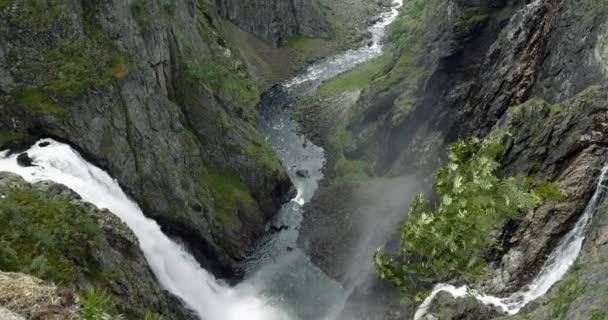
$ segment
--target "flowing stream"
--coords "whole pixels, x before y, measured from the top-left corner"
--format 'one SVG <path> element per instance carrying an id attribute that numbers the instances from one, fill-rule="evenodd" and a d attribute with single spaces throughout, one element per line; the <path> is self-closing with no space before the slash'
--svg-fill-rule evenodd
<path id="1" fill-rule="evenodd" d="M 292 105 L 297 100 L 312 94 L 319 84 L 382 54 L 382 43 L 386 26 L 395 20 L 404 0 L 396 0 L 398 5 L 383 13 L 378 22 L 368 29 L 372 34 L 372 43 L 361 48 L 347 51 L 314 64 L 302 75 L 272 89 L 262 99 L 263 111 L 259 125 L 286 168 L 298 191 L 297 197 L 282 207 L 272 224 L 287 227 L 285 231 L 269 236 L 261 241 L 246 265 L 249 276 L 240 284 L 232 288 L 208 272 L 181 246 L 166 236 L 155 221 L 145 217 L 138 205 L 123 192 L 118 183 L 105 172 L 88 162 L 69 146 L 50 139 L 43 139 L 26 151 L 33 160 L 33 167 L 22 167 L 17 164 L 17 154 L 11 154 L 7 151 L 0 152 L 0 171 L 9 171 L 20 175 L 30 182 L 48 180 L 65 185 L 78 193 L 83 200 L 110 211 L 122 220 L 135 234 L 151 268 L 162 287 L 180 298 L 203 320 L 305 320 L 332 319 L 347 298 L 344 290 L 310 262 L 304 252 L 297 247 L 298 230 L 302 219 L 301 206 L 312 198 L 322 176 L 322 169 L 325 159 L 323 150 L 298 133 L 298 125 L 292 118 Z M 296 170 L 306 170 L 310 176 L 304 179 L 296 174 Z"/>
<path id="2" fill-rule="evenodd" d="M 553 285 L 564 277 L 579 256 L 585 236 L 585 232 L 598 206 L 606 194 L 608 181 L 607 177 L 608 165 L 602 168 L 595 191 L 584 212 L 576 223 L 572 230 L 563 237 L 545 262 L 537 276 L 527 286 L 505 298 L 491 296 L 471 290 L 468 286 L 457 287 L 447 284 L 437 284 L 432 292 L 419 307 L 415 315 L 414 320 L 420 319 L 425 315 L 435 296 L 441 292 L 447 292 L 456 298 L 460 298 L 470 294 L 481 302 L 487 305 L 493 305 L 511 315 L 516 314 L 530 302 L 546 294 Z"/>

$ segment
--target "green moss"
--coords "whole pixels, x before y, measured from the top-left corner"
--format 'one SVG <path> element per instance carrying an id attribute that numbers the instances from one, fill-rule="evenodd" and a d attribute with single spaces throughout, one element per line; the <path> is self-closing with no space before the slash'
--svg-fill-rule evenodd
<path id="1" fill-rule="evenodd" d="M 57 116 L 61 116 L 65 115 L 65 109 L 60 107 L 46 95 L 42 89 L 36 88 L 24 88 L 22 87 L 12 92 L 12 94 L 15 104 L 22 109 L 38 114 L 43 114 Z"/>
<path id="2" fill-rule="evenodd" d="M 369 165 L 367 162 L 360 160 L 348 160 L 344 158 L 339 158 L 336 162 L 335 171 L 336 177 L 336 181 L 363 181 L 369 179 L 367 172 Z"/>
<path id="3" fill-rule="evenodd" d="M 566 320 L 565 316 L 568 309 L 580 293 L 584 290 L 579 281 L 579 276 L 577 271 L 578 265 L 576 265 L 569 273 L 567 277 L 563 280 L 559 287 L 560 290 L 556 294 L 551 296 L 548 303 L 549 305 L 549 319 L 556 320 Z"/>
<path id="4" fill-rule="evenodd" d="M 5 11 L 7 20 L 12 24 L 24 29 L 29 29 L 35 32 L 40 33 L 46 32 L 54 23 L 61 22 L 57 20 L 64 9 L 65 11 L 66 0 L 0 0 L 0 10 L 11 8 L 11 10 Z"/>
<path id="5" fill-rule="evenodd" d="M 332 149 L 336 157 L 334 169 L 335 179 L 334 177 L 334 182 L 345 181 L 361 181 L 369 178 L 367 172 L 369 169 L 369 165 L 366 161 L 358 160 L 349 160 L 344 155 L 345 152 L 354 146 L 354 138 L 352 132 L 342 128 L 335 132 L 332 136 L 329 137 L 329 145 Z"/>
<path id="6" fill-rule="evenodd" d="M 0 131 L 0 150 L 2 150 L 8 146 L 15 143 L 18 143 L 28 138 L 28 135 L 23 133 L 12 131 Z"/>
<path id="7" fill-rule="evenodd" d="M 250 212 L 255 210 L 256 202 L 251 194 L 251 192 L 247 185 L 242 181 L 238 175 L 221 170 L 209 170 L 209 183 L 213 196 L 214 210 L 214 219 L 224 226 L 234 230 L 241 229 L 241 224 L 239 212 Z"/>
<path id="8" fill-rule="evenodd" d="M 608 0 L 586 0 L 580 1 L 575 2 L 574 12 L 580 17 L 584 19 L 590 19 L 594 18 L 598 14 L 603 13 L 608 6 Z"/>
<path id="9" fill-rule="evenodd" d="M 68 202 L 55 200 L 31 191 L 8 191 L 0 202 L 0 218 L 3 222 L 0 226 L 0 269 L 4 271 L 25 272 L 34 274 L 43 279 L 65 284 L 71 284 L 78 280 L 79 274 L 92 274 L 96 268 L 88 265 L 87 259 L 94 248 L 107 243 L 102 231 L 95 220 Z M 79 257 L 80 262 L 73 261 L 74 257 Z"/>
<path id="10" fill-rule="evenodd" d="M 100 148 L 101 155 L 106 156 L 106 157 L 110 155 L 112 151 L 113 145 L 113 141 L 112 134 L 108 132 L 103 135 Z"/>
<path id="11" fill-rule="evenodd" d="M 259 139 L 258 143 L 249 143 L 245 149 L 246 154 L 255 158 L 257 163 L 261 166 L 269 171 L 273 172 L 284 173 L 284 169 L 275 152 L 265 141 Z"/>
<path id="12" fill-rule="evenodd" d="M 592 316 L 591 320 L 604 320 L 608 319 L 608 310 L 604 309 L 605 310 L 599 309 L 592 311 Z"/>
<path id="13" fill-rule="evenodd" d="M 391 57 L 388 55 L 384 55 L 372 60 L 356 68 L 322 84 L 316 92 L 315 97 L 323 97 L 337 94 L 342 92 L 358 90 L 367 87 L 371 82 L 374 76 L 378 74 L 390 61 Z"/>
<path id="14" fill-rule="evenodd" d="M 211 92 L 221 97 L 223 100 L 235 105 L 241 106 L 250 111 L 255 108 L 259 97 L 259 88 L 246 76 L 238 73 L 228 67 L 229 61 L 213 61 L 203 58 L 199 59 L 184 58 L 181 67 L 182 74 L 184 82 L 194 83 L 198 83 L 211 90 Z"/>
<path id="15" fill-rule="evenodd" d="M 88 88 L 105 86 L 112 81 L 124 78 L 129 72 L 128 57 L 117 50 L 101 32 L 94 32 L 86 37 L 82 42 L 67 40 L 60 41 L 56 48 L 49 52 L 46 67 L 46 71 L 42 78 L 48 83 L 44 89 L 48 93 L 57 98 L 72 98 L 80 96 L 85 93 Z"/>
<path id="16" fill-rule="evenodd" d="M 467 33 L 471 32 L 477 25 L 488 20 L 489 16 L 487 12 L 481 6 L 477 5 L 471 5 L 463 8 L 460 12 L 457 20 L 454 27 L 458 28 L 461 32 Z"/>
<path id="17" fill-rule="evenodd" d="M 296 35 L 291 37 L 287 40 L 286 47 L 294 49 L 304 49 L 306 48 L 318 46 L 323 43 L 327 41 L 326 39 L 312 37 L 308 37 L 299 35 Z"/>
<path id="18" fill-rule="evenodd" d="M 90 87 L 104 87 L 113 81 L 123 79 L 129 73 L 130 65 L 128 56 L 117 49 L 113 44 L 96 26 L 93 18 L 87 15 L 84 20 L 86 35 L 82 38 L 75 38 L 58 40 L 50 50 L 41 52 L 40 62 L 27 62 L 18 69 L 19 75 L 28 82 L 37 84 L 37 86 L 25 86 L 17 89 L 9 94 L 16 105 L 31 112 L 56 116 L 66 115 L 62 105 L 64 101 L 83 95 Z M 48 6 L 61 7 L 62 1 L 50 1 L 40 0 L 35 8 L 48 8 Z M 53 15 L 54 19 L 61 20 L 58 16 Z M 18 8 L 24 4 L 16 5 Z M 23 3 L 30 3 L 29 0 Z"/>

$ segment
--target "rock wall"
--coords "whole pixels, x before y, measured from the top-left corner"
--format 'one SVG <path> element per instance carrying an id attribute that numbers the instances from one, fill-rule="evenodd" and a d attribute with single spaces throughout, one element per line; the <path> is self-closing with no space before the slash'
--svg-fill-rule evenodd
<path id="1" fill-rule="evenodd" d="M 406 2 L 403 13 L 391 28 L 389 41 L 392 45 L 390 62 L 378 70 L 363 90 L 357 102 L 346 107 L 353 111 L 344 126 L 354 139 L 343 152 L 348 161 L 367 161 L 371 175 L 388 177 L 417 174 L 421 191 L 430 185 L 432 172 L 444 162 L 446 144 L 472 136 L 484 136 L 499 126 L 509 126 L 512 134 L 502 161 L 504 173 L 512 174 L 523 172 L 533 177 L 559 181 L 569 198 L 560 204 L 549 203 L 505 227 L 499 237 L 505 246 L 505 251 L 489 254 L 488 259 L 496 263 L 498 278 L 491 286 L 494 291 L 503 295 L 525 284 L 538 270 L 559 239 L 569 230 L 583 211 L 593 192 L 599 170 L 607 159 L 605 122 L 608 115 L 604 85 L 608 80 L 606 70 L 606 36 L 608 17 L 605 3 L 596 1 L 550 0 L 526 1 L 433 0 Z M 321 253 L 320 265 L 335 274 L 334 265 L 327 265 L 328 257 L 342 252 L 324 254 L 328 247 L 315 247 L 314 243 L 324 243 L 313 233 L 303 235 L 303 242 L 310 244 L 308 251 Z M 316 220 L 336 211 L 320 209 L 314 202 L 332 195 L 320 194 L 309 206 L 312 210 L 305 218 L 304 225 L 314 225 Z M 360 288 L 359 297 L 353 297 L 351 305 L 381 296 L 391 291 L 374 289 L 375 284 Z M 338 221 L 333 229 L 345 233 L 333 237 L 344 239 L 357 238 L 359 233 L 345 228 Z M 445 319 L 488 319 L 482 314 L 466 312 Z M 586 312 L 599 305 L 597 301 L 587 306 Z M 342 220 L 349 219 L 353 211 L 348 209 Z M 464 303 L 455 309 L 470 310 Z M 579 310 L 572 303 L 570 310 Z"/>
<path id="2" fill-rule="evenodd" d="M 20 148 L 40 137 L 52 137 L 71 144 L 92 162 L 107 170 L 140 205 L 147 215 L 157 220 L 168 234 L 182 239 L 206 267 L 223 276 L 238 275 L 239 263 L 245 256 L 247 250 L 264 231 L 265 223 L 289 197 L 291 183 L 273 152 L 255 128 L 259 89 L 234 49 L 234 44 L 225 41 L 218 27 L 219 21 L 214 4 L 208 1 L 188 0 L 171 1 L 159 0 L 103 0 L 91 1 L 61 0 L 32 2 L 5 1 L 0 4 L 0 122 L 0 147 Z"/>
<path id="3" fill-rule="evenodd" d="M 217 0 L 216 1 L 220 15 L 245 30 L 278 47 L 286 43 L 291 36 L 324 37 L 328 36 L 330 32 L 330 28 L 321 11 L 313 0 Z"/>

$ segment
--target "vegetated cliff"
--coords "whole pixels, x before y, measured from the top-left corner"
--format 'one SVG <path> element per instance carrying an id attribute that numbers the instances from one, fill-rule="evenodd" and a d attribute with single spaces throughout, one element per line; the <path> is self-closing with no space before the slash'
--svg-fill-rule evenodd
<path id="1" fill-rule="evenodd" d="M 283 8 L 291 1 L 278 1 L 274 0 L 262 1 L 245 1 L 246 7 L 243 6 L 243 1 L 223 1 L 224 5 L 230 7 L 240 15 L 238 20 L 226 19 L 222 25 L 223 34 L 230 41 L 238 44 L 237 49 L 254 74 L 258 74 L 267 87 L 294 77 L 312 62 L 338 53 L 354 47 L 364 46 L 369 39 L 368 28 L 379 12 L 386 9 L 386 3 L 380 1 L 358 0 L 334 0 L 294 1 L 310 8 L 315 12 L 319 9 L 322 14 L 321 26 L 328 31 L 316 36 L 309 36 L 293 34 L 283 40 L 284 44 L 280 47 L 275 47 L 275 41 L 269 41 L 260 36 L 256 36 L 244 30 L 248 30 L 246 24 L 254 24 L 257 19 L 265 20 L 275 15 L 274 13 L 267 15 L 257 14 L 252 10 L 266 11 Z M 293 31 L 293 25 L 301 23 L 313 24 L 313 21 L 293 16 L 291 10 L 288 14 L 277 17 L 278 21 L 256 25 L 256 27 L 266 31 L 270 26 L 275 26 L 280 22 L 285 22 L 286 26 L 279 28 Z M 251 14 L 255 17 L 244 16 Z M 295 13 L 301 12 L 296 9 Z M 322 27 L 313 27 L 317 29 Z"/>
<path id="2" fill-rule="evenodd" d="M 118 311 L 130 319 L 143 319 L 147 313 L 159 313 L 170 319 L 197 319 L 182 304 L 178 299 L 161 289 L 148 266 L 137 239 L 128 227 L 109 211 L 99 209 L 88 203 L 82 202 L 76 193 L 64 186 L 50 182 L 27 183 L 24 179 L 12 173 L 0 172 L 0 216 L 3 222 L 0 231 L 2 238 L 0 245 L 0 270 L 7 272 L 21 272 L 28 273 L 47 281 L 56 283 L 59 287 L 33 281 L 26 275 L 0 273 L 0 305 L 29 319 L 71 319 L 68 315 L 78 308 L 77 296 L 91 289 L 110 294 L 114 299 Z"/>
<path id="3" fill-rule="evenodd" d="M 231 43 L 226 42 L 219 30 L 215 4 L 207 0 L 55 1 L 7 1 L 0 2 L 0 148 L 24 146 L 39 137 L 52 137 L 71 144 L 90 160 L 108 171 L 141 206 L 147 215 L 157 220 L 167 233 L 183 240 L 205 266 L 224 276 L 238 275 L 238 263 L 252 244 L 264 231 L 265 223 L 289 197 L 291 183 L 275 155 L 255 127 L 259 89 Z"/>
<path id="4" fill-rule="evenodd" d="M 278 47 L 284 45 L 289 38 L 296 35 L 310 37 L 325 37 L 329 35 L 330 29 L 329 25 L 324 18 L 320 9 L 313 0 L 216 0 L 220 15 L 245 30 Z"/>
<path id="5" fill-rule="evenodd" d="M 505 250 L 488 255 L 489 260 L 496 261 L 498 278 L 487 288 L 504 295 L 526 284 L 538 271 L 548 254 L 581 214 L 593 192 L 599 171 L 606 159 L 606 129 L 607 105 L 604 86 L 608 76 L 606 42 L 608 23 L 608 3 L 604 1 L 541 0 L 535 1 L 432 0 L 407 2 L 402 15 L 392 27 L 389 38 L 392 48 L 384 62 L 378 61 L 374 71 L 363 77 L 357 76 L 365 66 L 325 84 L 326 91 L 309 101 L 303 109 L 303 122 L 311 131 L 317 114 L 340 115 L 327 131 L 317 130 L 318 137 L 336 154 L 328 166 L 334 177 L 347 177 L 347 183 L 353 186 L 353 178 L 369 176 L 394 176 L 417 173 L 422 176 L 418 181 L 422 189 L 430 183 L 425 178 L 442 163 L 447 143 L 474 135 L 483 137 L 498 124 L 508 125 L 512 134 L 502 161 L 504 174 L 525 172 L 535 179 L 559 180 L 568 199 L 560 203 L 548 203 L 506 226 L 501 236 Z M 312 252 L 326 252 L 318 244 L 323 242 L 322 236 L 306 231 L 306 225 L 329 213 L 313 201 L 305 219 L 303 240 Z M 584 310 L 580 319 L 602 306 L 601 299 L 586 299 L 583 307 L 571 297 L 566 301 L 559 300 L 559 309 L 569 315 Z M 602 241 L 588 240 L 585 252 L 594 252 L 593 261 L 602 261 Z M 578 286 L 592 290 L 592 281 L 606 266 L 596 264 L 597 269 Z M 343 231 L 341 238 L 357 237 L 347 226 L 352 223 L 336 224 L 334 229 Z M 465 319 L 487 319 L 487 315 L 468 312 L 456 301 Z M 602 222 L 590 232 L 591 238 L 603 239 Z M 346 91 L 360 95 L 356 102 L 340 97 Z M 317 198 L 327 197 L 331 198 L 331 188 L 322 188 Z M 460 319 L 461 313 L 441 319 Z M 550 296 L 561 299 L 557 288 Z M 560 313 L 547 317 L 552 319 L 567 315 Z"/>

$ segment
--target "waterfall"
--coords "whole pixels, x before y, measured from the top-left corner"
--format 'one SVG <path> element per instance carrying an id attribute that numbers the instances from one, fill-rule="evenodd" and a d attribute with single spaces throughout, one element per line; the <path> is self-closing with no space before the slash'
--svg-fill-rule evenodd
<path id="1" fill-rule="evenodd" d="M 287 314 L 268 304 L 253 287 L 243 286 L 231 288 L 216 279 L 199 265 L 191 255 L 182 247 L 167 237 L 156 222 L 145 217 L 138 205 L 123 192 L 118 183 L 102 170 L 89 163 L 69 146 L 50 139 L 43 139 L 26 151 L 34 161 L 33 167 L 20 167 L 16 162 L 17 154 L 10 155 L 7 151 L 0 152 L 0 171 L 9 171 L 20 175 L 29 182 L 48 180 L 67 186 L 78 193 L 84 201 L 90 202 L 98 207 L 107 209 L 120 218 L 135 234 L 145 255 L 149 265 L 160 283 L 165 289 L 181 299 L 204 320 L 288 320 Z"/>
<path id="2" fill-rule="evenodd" d="M 447 284 L 439 284 L 435 286 L 431 294 L 425 299 L 416 312 L 414 320 L 421 319 L 427 312 L 435 296 L 441 292 L 447 292 L 456 298 L 460 298 L 470 294 L 485 305 L 492 305 L 511 315 L 517 314 L 520 310 L 530 302 L 546 294 L 553 285 L 563 278 L 579 256 L 585 236 L 585 232 L 597 208 L 607 191 L 605 184 L 607 180 L 608 164 L 602 168 L 594 194 L 573 229 L 564 236 L 550 255 L 535 278 L 527 286 L 505 298 L 491 296 L 472 290 L 467 286 L 457 287 Z"/>

